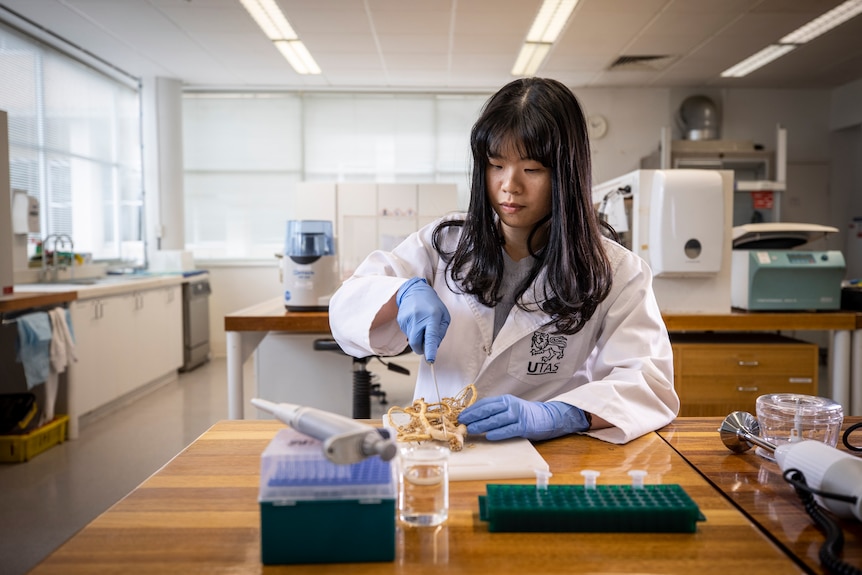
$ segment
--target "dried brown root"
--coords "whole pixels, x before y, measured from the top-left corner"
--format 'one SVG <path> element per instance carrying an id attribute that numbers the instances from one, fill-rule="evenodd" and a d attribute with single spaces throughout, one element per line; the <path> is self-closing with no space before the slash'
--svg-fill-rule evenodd
<path id="1" fill-rule="evenodd" d="M 475 402 L 478 394 L 475 385 L 471 384 L 460 391 L 455 398 L 441 398 L 440 403 L 429 404 L 422 398 L 415 400 L 411 406 L 407 407 L 394 406 L 388 410 L 389 421 L 396 429 L 398 441 L 407 442 L 418 442 L 432 440 L 448 442 L 451 451 L 459 451 L 463 448 L 465 439 L 467 433 L 466 426 L 458 423 L 458 415 L 467 407 Z"/>

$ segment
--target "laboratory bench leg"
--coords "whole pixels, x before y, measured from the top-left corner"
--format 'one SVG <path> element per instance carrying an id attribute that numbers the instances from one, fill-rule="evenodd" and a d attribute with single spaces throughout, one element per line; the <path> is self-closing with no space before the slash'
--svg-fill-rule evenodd
<path id="1" fill-rule="evenodd" d="M 243 366 L 268 332 L 264 331 L 247 332 L 230 331 L 226 332 L 227 357 L 228 419 L 244 419 L 243 378 Z"/>

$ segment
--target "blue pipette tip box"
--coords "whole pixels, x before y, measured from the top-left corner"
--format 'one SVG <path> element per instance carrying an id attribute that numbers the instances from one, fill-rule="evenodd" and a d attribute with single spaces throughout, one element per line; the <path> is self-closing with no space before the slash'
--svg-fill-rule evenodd
<path id="1" fill-rule="evenodd" d="M 486 495 L 479 495 L 480 519 L 487 522 L 490 532 L 633 532 L 692 533 L 696 531 L 697 522 L 706 520 L 697 505 L 681 486 L 675 484 L 659 485 L 644 485 L 641 489 L 627 485 L 597 485 L 593 490 L 581 485 L 550 485 L 544 490 L 532 485 L 487 484 Z"/>
<path id="2" fill-rule="evenodd" d="M 396 482 L 393 466 L 376 456 L 348 465 L 338 465 L 325 458 L 320 441 L 288 428 L 279 431 L 262 454 L 259 499 L 261 523 L 261 553 L 263 565 L 287 564 L 392 561 L 395 556 L 395 504 Z"/>

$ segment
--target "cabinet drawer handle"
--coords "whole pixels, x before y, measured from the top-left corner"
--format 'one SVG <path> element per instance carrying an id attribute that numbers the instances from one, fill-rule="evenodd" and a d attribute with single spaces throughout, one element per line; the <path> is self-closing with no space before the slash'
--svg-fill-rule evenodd
<path id="1" fill-rule="evenodd" d="M 788 381 L 790 382 L 788 383 L 811 383 L 813 382 L 813 378 L 807 377 L 790 377 Z"/>
<path id="2" fill-rule="evenodd" d="M 741 360 L 737 362 L 739 366 L 750 367 L 755 367 L 759 365 L 759 361 L 755 360 L 749 361 L 745 361 Z"/>
<path id="3" fill-rule="evenodd" d="M 737 389 L 738 392 L 756 392 L 758 391 L 758 387 L 756 386 L 738 386 Z"/>

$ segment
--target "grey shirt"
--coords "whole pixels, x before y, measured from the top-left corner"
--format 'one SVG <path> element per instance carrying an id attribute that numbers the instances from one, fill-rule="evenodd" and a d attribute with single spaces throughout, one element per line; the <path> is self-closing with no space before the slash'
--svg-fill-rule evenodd
<path id="1" fill-rule="evenodd" d="M 502 297 L 501 301 L 494 308 L 495 312 L 493 336 L 494 340 L 505 323 L 508 316 L 515 303 L 515 291 L 520 283 L 528 276 L 534 262 L 534 258 L 530 256 L 524 258 L 517 262 L 515 261 L 503 250 L 504 268 L 502 280 L 500 288 Z"/>

